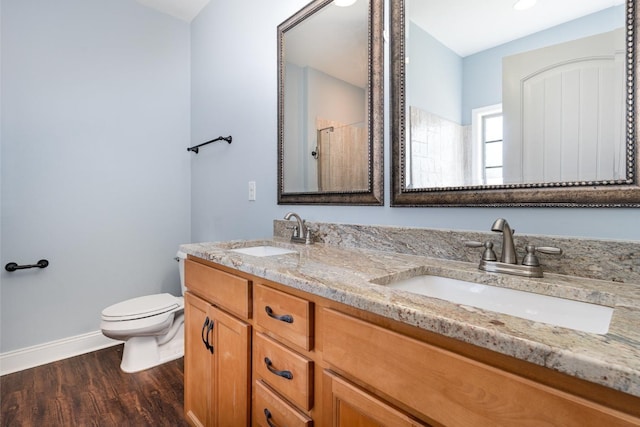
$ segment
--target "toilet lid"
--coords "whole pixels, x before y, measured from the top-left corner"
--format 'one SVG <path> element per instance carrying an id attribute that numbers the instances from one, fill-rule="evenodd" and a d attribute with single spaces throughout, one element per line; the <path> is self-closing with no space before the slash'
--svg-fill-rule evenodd
<path id="1" fill-rule="evenodd" d="M 177 309 L 179 306 L 177 298 L 172 295 L 167 293 L 151 295 L 130 299 L 113 305 L 106 308 L 102 311 L 102 316 L 103 320 L 112 321 L 118 321 L 129 320 L 153 316 Z"/>

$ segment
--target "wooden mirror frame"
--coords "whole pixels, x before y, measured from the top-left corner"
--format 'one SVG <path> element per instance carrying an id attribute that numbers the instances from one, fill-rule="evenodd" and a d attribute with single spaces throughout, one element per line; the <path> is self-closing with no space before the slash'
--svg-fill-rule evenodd
<path id="1" fill-rule="evenodd" d="M 369 155 L 369 170 L 368 189 L 355 191 L 325 192 L 284 192 L 284 76 L 285 69 L 284 56 L 284 34 L 313 14 L 330 4 L 334 0 L 314 0 L 278 26 L 278 204 L 339 205 L 384 205 L 383 187 L 384 177 L 383 169 L 384 147 L 384 44 L 383 39 L 384 17 L 384 0 L 369 0 L 368 73 L 368 116 L 367 120 Z"/>
<path id="2" fill-rule="evenodd" d="M 640 155 L 637 131 L 639 120 L 636 104 L 640 98 L 640 93 L 636 84 L 640 49 L 637 42 L 640 16 L 634 0 L 626 0 L 626 61 L 625 68 L 628 76 L 626 80 L 626 104 L 627 178 L 623 183 L 591 182 L 565 182 L 551 183 L 491 185 L 468 187 L 454 187 L 407 189 L 404 184 L 404 162 L 406 151 L 405 139 L 406 135 L 405 70 L 405 0 L 390 0 L 391 38 L 390 50 L 391 54 L 391 133 L 392 139 L 391 206 L 431 206 L 476 207 L 498 206 L 515 207 L 640 207 L 639 163 Z"/>

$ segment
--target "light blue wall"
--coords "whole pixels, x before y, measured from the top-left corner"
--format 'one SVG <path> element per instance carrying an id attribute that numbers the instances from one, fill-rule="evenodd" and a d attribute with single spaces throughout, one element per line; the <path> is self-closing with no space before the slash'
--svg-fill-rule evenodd
<path id="1" fill-rule="evenodd" d="M 294 64 L 287 62 L 285 66 L 285 91 L 288 95 L 284 103 L 285 116 L 290 118 L 284 124 L 284 149 L 288 154 L 283 166 L 287 173 L 284 179 L 286 191 L 301 192 L 307 189 L 309 173 L 305 174 L 305 169 L 298 166 L 308 161 L 306 154 L 307 150 L 307 124 L 304 118 L 307 116 L 306 87 L 307 74 L 304 69 Z"/>
<path id="2" fill-rule="evenodd" d="M 161 292 L 179 293 L 179 275 L 174 257 L 179 244 L 189 240 L 190 207 L 189 138 L 189 25 L 128 0 L 2 0 L 2 12 L 2 152 L 1 156 L 2 208 L 1 332 L 0 353 L 98 330 L 102 308 L 131 297 Z M 42 257 L 52 262 L 48 268 L 7 273 L 3 268 L 7 262 L 34 263 Z"/>
<path id="3" fill-rule="evenodd" d="M 462 124 L 467 125 L 471 123 L 471 109 L 502 103 L 502 57 L 586 37 L 613 30 L 622 26 L 625 18 L 625 7 L 621 5 L 598 12 L 502 45 L 463 58 L 463 73 Z"/>
<path id="4" fill-rule="evenodd" d="M 307 98 L 305 117 L 307 123 L 305 140 L 307 145 L 303 149 L 302 153 L 303 157 L 302 164 L 307 173 L 306 185 L 301 191 L 318 191 L 318 160 L 314 159 L 310 154 L 318 145 L 317 127 L 316 123 L 319 118 L 357 127 L 366 127 L 367 99 L 365 90 L 313 68 L 306 68 L 306 86 L 305 91 Z"/>
<path id="5" fill-rule="evenodd" d="M 215 144 L 205 147 L 198 155 L 191 158 L 192 224 L 192 241 L 233 239 L 272 236 L 272 219 L 285 215 L 287 209 L 276 206 L 277 196 L 277 49 L 276 26 L 305 4 L 307 0 L 283 0 L 273 1 L 251 0 L 213 0 L 191 23 L 191 124 L 192 143 L 205 141 L 221 134 L 233 136 L 233 144 Z M 248 181 L 257 181 L 257 201 L 248 201 Z"/>
<path id="6" fill-rule="evenodd" d="M 12 273 L 0 271 L 0 353 L 99 329 L 99 313 L 105 306 L 130 297 L 164 291 L 178 293 L 178 276 L 173 256 L 179 243 L 272 236 L 272 221 L 293 209 L 309 220 L 350 223 L 395 225 L 487 231 L 494 218 L 504 215 L 520 233 L 640 240 L 638 209 L 390 208 L 388 184 L 383 207 L 278 206 L 276 202 L 277 81 L 276 26 L 306 4 L 308 0 L 214 0 L 191 25 L 142 7 L 132 0 L 3 0 L 0 4 L 1 24 L 1 206 L 0 251 L 3 267 L 8 261 L 31 262 L 46 256 L 51 262 L 50 268 Z M 185 152 L 189 143 L 232 134 L 233 144 L 217 143 L 202 149 L 199 155 Z M 257 202 L 247 202 L 247 181 L 258 181 Z M 390 141 L 386 136 L 385 182 L 389 183 Z"/>
<path id="7" fill-rule="evenodd" d="M 407 48 L 409 61 L 406 65 L 407 75 L 407 105 L 414 106 L 459 124 L 462 116 L 463 80 L 463 59 L 436 39 L 414 23 L 410 22 L 408 27 L 409 35 L 407 42 Z"/>
<path id="8" fill-rule="evenodd" d="M 284 100 L 285 116 L 289 119 L 285 121 L 284 150 L 287 154 L 284 169 L 287 173 L 284 178 L 286 192 L 299 192 L 318 191 L 317 169 L 317 160 L 310 154 L 318 147 L 318 139 L 316 122 L 318 118 L 349 124 L 359 123 L 365 127 L 366 107 L 366 94 L 365 90 L 310 67 L 302 68 L 287 61 L 285 68 L 285 90 L 288 98 Z"/>
<path id="9" fill-rule="evenodd" d="M 211 147 L 192 157 L 192 242 L 272 236 L 272 219 L 282 218 L 287 211 L 293 210 L 310 220 L 349 223 L 394 225 L 488 231 L 493 220 L 500 216 L 507 217 L 519 233 L 527 233 L 640 240 L 640 211 L 636 209 L 467 208 L 389 208 L 389 186 L 390 144 L 387 114 L 385 137 L 385 207 L 295 206 L 277 205 L 276 175 L 277 171 L 277 55 L 276 26 L 309 2 L 305 0 L 284 0 L 280 1 L 246 0 L 234 1 L 213 0 L 192 23 L 192 142 L 198 142 L 219 134 L 233 134 L 234 144 Z M 250 179 L 257 182 L 257 202 L 247 202 L 247 183 Z"/>

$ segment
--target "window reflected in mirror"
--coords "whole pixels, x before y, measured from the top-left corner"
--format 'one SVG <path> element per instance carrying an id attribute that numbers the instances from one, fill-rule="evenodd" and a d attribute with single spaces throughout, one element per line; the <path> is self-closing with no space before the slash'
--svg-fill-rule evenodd
<path id="1" fill-rule="evenodd" d="M 394 198 L 397 205 L 399 193 L 407 193 L 407 202 L 413 204 L 421 200 L 415 193 L 421 192 L 438 203 L 436 192 L 458 191 L 459 201 L 464 201 L 465 191 L 478 193 L 469 199 L 480 203 L 484 194 L 490 202 L 511 199 L 507 196 L 493 197 L 491 191 L 497 189 L 630 185 L 637 186 L 635 126 L 633 79 L 626 76 L 634 72 L 633 54 L 635 50 L 633 26 L 624 23 L 636 14 L 634 2 L 626 4 L 624 0 L 597 0 L 590 2 L 540 2 L 523 10 L 514 9 L 512 4 L 498 1 L 392 0 L 392 99 L 394 158 Z M 522 191 L 519 200 L 528 197 Z"/>

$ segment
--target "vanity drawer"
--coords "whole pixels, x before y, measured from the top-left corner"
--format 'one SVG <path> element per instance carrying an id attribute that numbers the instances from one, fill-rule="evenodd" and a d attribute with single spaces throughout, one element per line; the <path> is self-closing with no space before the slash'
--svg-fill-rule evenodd
<path id="1" fill-rule="evenodd" d="M 187 259 L 185 262 L 185 283 L 187 288 L 212 303 L 244 318 L 251 318 L 250 289 L 251 281 Z"/>
<path id="2" fill-rule="evenodd" d="M 254 291 L 255 309 L 254 307 L 256 321 L 258 325 L 275 334 L 279 337 L 305 350 L 310 350 L 313 345 L 313 303 L 304 299 L 261 285 L 257 285 Z"/>
<path id="3" fill-rule="evenodd" d="M 330 309 L 323 309 L 323 357 L 325 361 L 344 374 L 368 385 L 405 406 L 442 425 L 554 425 L 581 427 L 587 425 L 626 426 L 637 425 L 637 419 L 587 400 L 512 374 L 346 315 Z"/>
<path id="4" fill-rule="evenodd" d="M 261 380 L 255 382 L 254 392 L 255 390 L 254 402 L 253 425 L 263 427 L 281 426 L 300 427 L 313 427 L 312 419 L 300 412 L 278 396 L 266 385 Z"/>
<path id="5" fill-rule="evenodd" d="M 254 374 L 303 410 L 309 410 L 313 405 L 313 361 L 309 360 L 261 333 L 256 332 L 254 340 Z"/>

